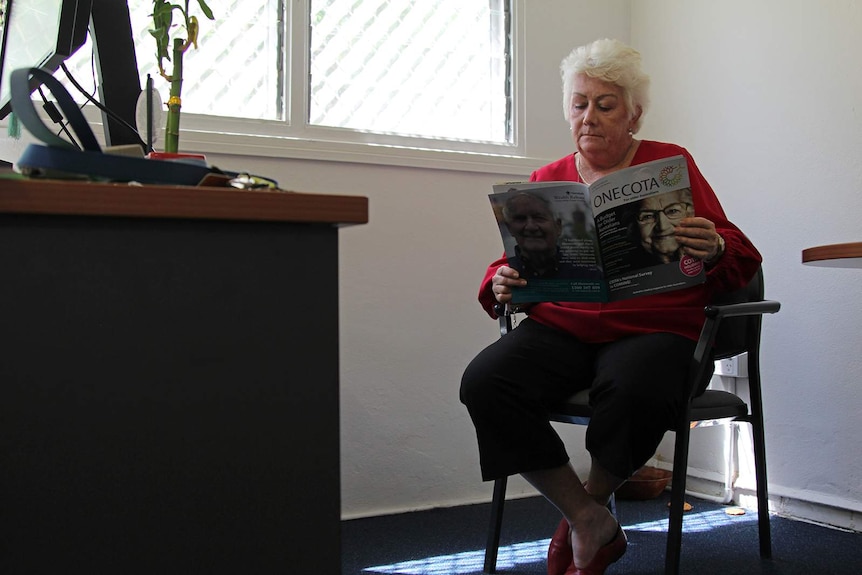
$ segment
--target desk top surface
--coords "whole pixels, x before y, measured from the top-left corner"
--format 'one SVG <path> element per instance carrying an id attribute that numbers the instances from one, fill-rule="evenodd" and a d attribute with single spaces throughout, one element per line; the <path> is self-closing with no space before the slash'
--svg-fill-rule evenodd
<path id="1" fill-rule="evenodd" d="M 368 201 L 367 197 L 300 193 L 275 190 L 242 190 L 226 187 L 154 186 L 51 180 L 0 179 L 0 214 L 36 214 L 236 220 L 351 225 L 368 223 Z"/>
<path id="2" fill-rule="evenodd" d="M 849 243 L 833 244 L 813 247 L 802 250 L 802 264 L 827 267 L 862 268 L 862 242 L 851 242 Z"/>

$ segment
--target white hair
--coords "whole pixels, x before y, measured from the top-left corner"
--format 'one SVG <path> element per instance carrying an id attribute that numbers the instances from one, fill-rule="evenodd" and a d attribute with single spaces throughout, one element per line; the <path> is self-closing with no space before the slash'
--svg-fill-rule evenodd
<path id="1" fill-rule="evenodd" d="M 634 134 L 640 129 L 643 117 L 648 107 L 650 78 L 641 69 L 641 56 L 639 52 L 617 40 L 609 39 L 601 39 L 574 49 L 562 62 L 560 67 L 563 85 L 563 104 L 565 120 L 570 123 L 574 80 L 577 75 L 581 74 L 617 85 L 623 90 L 624 101 L 629 114 L 633 116 L 639 108 L 640 114 L 632 130 Z"/>

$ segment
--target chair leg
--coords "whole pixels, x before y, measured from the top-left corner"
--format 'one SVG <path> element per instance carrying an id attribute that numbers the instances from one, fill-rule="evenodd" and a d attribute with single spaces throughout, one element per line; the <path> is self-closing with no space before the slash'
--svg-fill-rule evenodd
<path id="1" fill-rule="evenodd" d="M 507 478 L 504 477 L 499 479 L 495 480 L 491 508 L 491 515 L 485 553 L 483 573 L 490 574 L 496 573 L 496 567 L 498 551 L 499 546 L 507 483 Z"/>
<path id="2" fill-rule="evenodd" d="M 752 417 L 752 429 L 756 483 L 756 491 L 758 514 L 759 542 L 761 558 L 772 558 L 771 531 L 769 512 L 765 444 L 765 437 L 762 418 Z"/>
<path id="3" fill-rule="evenodd" d="M 682 537 L 682 530 L 687 473 L 687 466 L 689 443 L 689 425 L 681 425 L 676 433 L 672 481 L 671 500 L 666 549 L 665 575 L 678 575 L 680 566 L 680 560 Z"/>

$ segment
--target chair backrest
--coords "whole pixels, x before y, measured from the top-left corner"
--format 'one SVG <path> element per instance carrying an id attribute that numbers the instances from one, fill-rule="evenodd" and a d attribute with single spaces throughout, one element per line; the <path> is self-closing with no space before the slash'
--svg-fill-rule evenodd
<path id="1" fill-rule="evenodd" d="M 724 318 L 719 326 L 714 345 L 715 359 L 721 359 L 734 356 L 750 350 L 757 350 L 759 346 L 762 314 L 742 316 Z M 748 302 L 763 301 L 764 297 L 763 269 L 759 268 L 747 286 L 733 292 L 717 295 L 711 305 L 723 305 Z"/>
<path id="2" fill-rule="evenodd" d="M 697 397 L 703 393 L 709 384 L 712 373 L 711 366 L 707 368 L 706 364 L 718 359 L 722 359 L 748 353 L 749 379 L 755 378 L 754 385 L 759 385 L 759 352 L 761 333 L 762 314 L 757 314 L 722 317 L 709 347 L 710 343 L 707 333 L 713 326 L 714 320 L 710 319 L 710 307 L 732 304 L 759 302 L 764 300 L 764 286 L 762 268 L 758 268 L 757 272 L 746 286 L 733 292 L 719 294 L 705 311 L 707 318 L 692 363 L 691 373 L 693 396 Z"/>

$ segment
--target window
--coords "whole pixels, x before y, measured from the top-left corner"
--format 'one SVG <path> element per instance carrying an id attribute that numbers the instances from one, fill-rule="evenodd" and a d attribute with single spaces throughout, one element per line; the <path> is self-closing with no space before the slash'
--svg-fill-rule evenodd
<path id="1" fill-rule="evenodd" d="M 284 22 L 285 0 L 208 0 L 207 4 L 214 10 L 215 21 L 209 21 L 202 14 L 195 0 L 190 1 L 190 12 L 201 20 L 201 33 L 197 49 L 191 49 L 184 55 L 183 114 L 191 114 L 280 121 L 285 119 L 283 107 L 284 81 Z M 127 0 L 136 50 L 136 55 L 142 87 L 148 75 L 154 79 L 155 88 L 166 101 L 170 84 L 159 75 L 155 42 L 149 32 L 152 27 L 152 0 Z M 91 60 L 92 50 L 89 41 L 67 64 L 80 83 L 95 93 Z M 173 20 L 175 27 L 181 20 L 180 13 L 175 11 Z M 163 61 L 166 71 L 170 73 L 171 62 Z"/>
<path id="2" fill-rule="evenodd" d="M 439 0 L 420 2 L 329 0 L 311 0 L 310 72 L 309 124 L 407 135 L 494 142 L 500 144 L 512 143 L 508 120 L 508 83 L 504 0 Z"/>
<path id="3" fill-rule="evenodd" d="M 391 157 L 387 163 L 414 163 L 409 159 L 429 150 L 445 155 L 486 154 L 501 156 L 523 156 L 518 137 L 517 80 L 515 76 L 512 5 L 524 0 L 245 0 L 209 1 L 217 22 L 206 20 L 192 0 L 192 10 L 202 22 L 198 47 L 185 54 L 180 147 L 189 149 L 288 157 L 349 156 Z M 163 100 L 167 99 L 168 83 L 158 76 L 154 41 L 149 34 L 152 0 L 128 0 L 142 85 L 149 73 Z M 84 47 L 70 64 L 80 82 L 92 77 L 89 47 Z"/>

